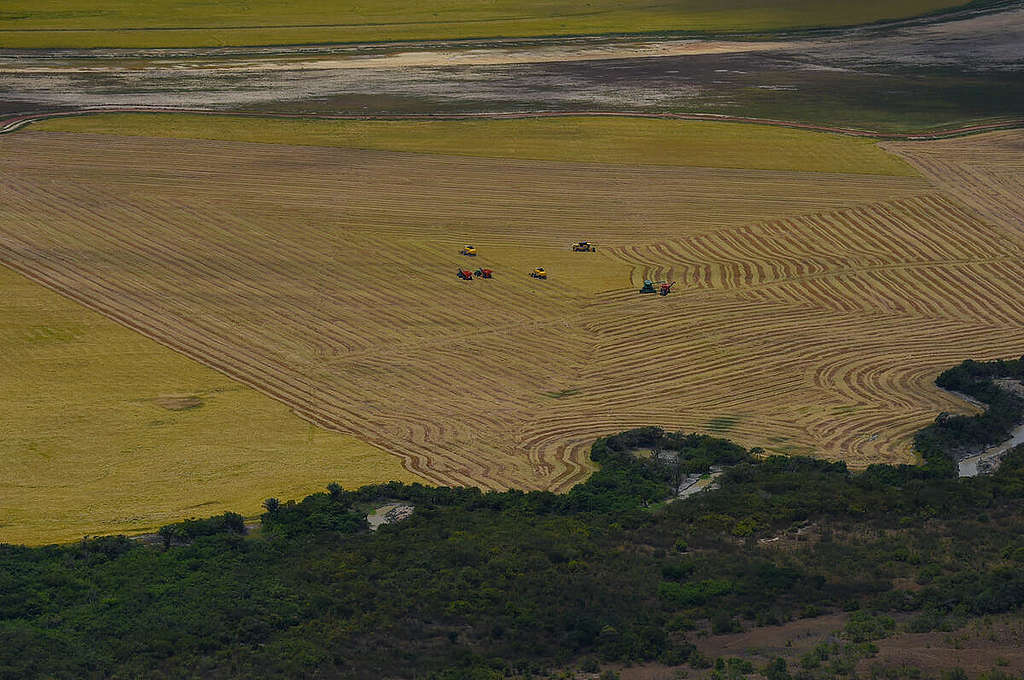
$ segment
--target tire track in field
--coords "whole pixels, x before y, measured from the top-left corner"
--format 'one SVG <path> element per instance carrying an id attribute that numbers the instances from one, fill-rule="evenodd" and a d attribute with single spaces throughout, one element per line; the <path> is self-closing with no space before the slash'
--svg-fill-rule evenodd
<path id="1" fill-rule="evenodd" d="M 922 392 L 936 391 L 927 376 L 958 360 L 955 351 L 936 361 L 933 343 L 965 353 L 985 335 L 989 352 L 1019 353 L 1024 313 L 1019 291 L 1024 288 L 1020 249 L 1008 249 L 1004 234 L 936 193 L 857 208 L 735 228 L 641 247 L 614 248 L 609 252 L 633 266 L 634 278 L 680 278 L 693 317 L 715 319 L 713 330 L 691 332 L 671 314 L 665 322 L 649 317 L 638 325 L 652 331 L 642 336 L 626 324 L 609 325 L 604 331 L 619 341 L 608 347 L 608 393 L 623 403 L 630 401 L 613 385 L 628 382 L 658 389 L 670 402 L 673 386 L 688 380 L 694 390 L 714 381 L 704 404 L 721 413 L 736 413 L 737 421 L 770 418 L 772 403 L 836 403 L 834 407 L 808 408 L 789 417 L 803 432 L 802 441 L 828 455 L 864 462 L 903 458 L 910 434 L 933 417 L 934 411 L 920 406 Z M 769 338 L 781 359 L 767 366 L 746 364 L 737 348 L 752 348 L 759 359 L 766 359 L 753 336 Z M 675 367 L 657 356 L 686 356 L 686 366 Z M 714 292 L 737 294 L 720 297 L 718 309 L 705 309 Z M 730 434 L 743 433 L 741 421 Z M 920 423 L 907 428 L 907 416 Z"/>
<path id="2" fill-rule="evenodd" d="M 595 437 L 639 424 L 718 433 L 780 452 L 814 451 L 855 464 L 908 459 L 908 436 L 941 410 L 957 410 L 958 403 L 929 383 L 933 374 L 963 358 L 1016 354 L 1024 340 L 1019 304 L 1021 250 L 1003 229 L 917 179 L 820 176 L 797 173 L 634 168 L 322 149 L 293 150 L 246 144 L 110 138 L 27 133 L 0 141 L 9 154 L 0 158 L 0 260 L 120 321 L 287 404 L 313 423 L 359 437 L 399 456 L 405 465 L 435 483 L 564 490 L 589 474 L 588 447 Z M 578 285 L 558 276 L 542 284 L 523 275 L 518 257 L 565 257 L 566 244 L 583 234 L 601 244 L 592 268 L 617 267 L 623 275 Z M 644 277 L 679 280 L 671 296 L 638 296 L 636 288 Z M 498 269 L 493 281 L 458 282 L 453 269 L 479 263 Z M 465 240 L 482 244 L 477 262 L 454 254 Z"/>
<path id="3" fill-rule="evenodd" d="M 885 149 L 902 157 L 916 167 L 936 185 L 990 221 L 1007 229 L 1006 237 L 1018 245 L 1024 244 L 1024 133 L 1020 130 L 1009 130 L 989 134 L 970 139 L 951 139 L 921 145 L 892 142 L 882 145 Z"/>

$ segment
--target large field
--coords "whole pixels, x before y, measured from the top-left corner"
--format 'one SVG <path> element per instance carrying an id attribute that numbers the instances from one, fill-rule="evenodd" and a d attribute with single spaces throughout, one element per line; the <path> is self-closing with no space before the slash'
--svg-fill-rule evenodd
<path id="1" fill-rule="evenodd" d="M 965 408 L 931 384 L 937 372 L 967 356 L 982 358 L 1020 353 L 1024 338 L 1019 292 L 1024 282 L 1019 231 L 976 212 L 924 177 L 888 175 L 578 163 L 234 142 L 28 131 L 0 138 L 0 175 L 5 199 L 0 218 L 0 260 L 293 407 L 309 421 L 366 440 L 400 456 L 408 468 L 431 482 L 564 489 L 588 474 L 588 444 L 598 435 L 644 424 L 725 434 L 747 445 L 846 459 L 853 465 L 912 460 L 910 436 L 939 412 Z M 1020 169 L 999 159 L 1022 142 L 1020 132 L 956 142 L 990 147 L 991 172 L 1020 181 Z M 635 293 L 643 278 L 677 280 L 676 292 L 666 298 Z M 460 263 L 494 268 L 494 280 L 461 282 L 453 274 Z M 598 254 L 570 254 L 568 244 L 582 237 L 598 242 Z M 470 263 L 456 253 L 465 241 L 480 247 L 480 256 Z M 525 275 L 539 263 L 552 275 L 543 283 Z M 957 165 L 942 143 L 920 146 Z"/>
<path id="2" fill-rule="evenodd" d="M 88 534 L 140 531 L 194 516 L 204 516 L 229 510 L 255 515 L 268 495 L 288 498 L 317 490 L 332 480 L 351 486 L 392 479 L 417 480 L 394 457 L 350 437 L 325 431 L 300 420 L 283 405 L 176 353 L 5 268 L 0 268 L 0 342 L 3 370 L 0 374 L 2 417 L 0 496 L 0 543 L 36 543 L 73 540 Z"/>
<path id="3" fill-rule="evenodd" d="M 909 164 L 879 149 L 875 140 L 786 128 L 732 123 L 616 117 L 563 117 L 496 120 L 416 120 L 398 121 L 281 119 L 198 114 L 154 114 L 124 113 L 56 118 L 33 124 L 35 130 L 303 145 L 534 160 L 800 171 L 916 176 L 918 172 Z"/>
<path id="4" fill-rule="evenodd" d="M 305 0 L 287 3 L 264 0 L 197 3 L 184 0 L 164 0 L 142 3 L 132 0 L 8 0 L 0 13 L 0 46 L 15 48 L 65 47 L 163 47 L 294 44 L 613 33 L 681 31 L 768 31 L 788 28 L 849 25 L 913 16 L 966 4 L 948 0 L 862 0 L 858 2 L 823 2 L 816 0 L 686 0 L 669 4 L 652 4 L 644 0 L 593 0 L 582 5 L 568 0 L 434 0 L 414 2 L 410 0 L 378 0 L 374 2 Z"/>
<path id="5" fill-rule="evenodd" d="M 1019 131 L 993 132 L 977 137 L 965 137 L 923 144 L 901 143 L 887 143 L 884 147 L 913 163 L 937 186 L 975 209 L 989 221 L 1010 227 L 1010 234 L 1019 244 L 1024 238 L 1024 135 Z"/>

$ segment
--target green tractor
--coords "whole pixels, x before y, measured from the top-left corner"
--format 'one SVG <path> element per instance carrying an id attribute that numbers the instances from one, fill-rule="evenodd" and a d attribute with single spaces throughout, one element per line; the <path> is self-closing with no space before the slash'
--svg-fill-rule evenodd
<path id="1" fill-rule="evenodd" d="M 654 287 L 658 284 L 662 284 L 666 281 L 658 281 L 644 280 L 643 286 L 639 291 L 639 293 L 644 294 L 653 294 L 659 291 Z"/>

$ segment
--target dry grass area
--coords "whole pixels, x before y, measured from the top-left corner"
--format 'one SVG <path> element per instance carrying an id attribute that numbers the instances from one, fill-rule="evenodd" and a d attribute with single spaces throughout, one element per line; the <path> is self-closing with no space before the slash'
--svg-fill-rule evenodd
<path id="1" fill-rule="evenodd" d="M 418 479 L 393 457 L 359 440 L 308 425 L 289 411 L 288 407 L 186 358 L 7 269 L 0 267 L 0 407 L 3 433 L 0 446 L 0 542 L 33 544 L 77 539 L 81 536 L 146 530 L 189 517 L 206 516 L 229 510 L 255 515 L 267 496 L 301 497 L 336 479 L 351 488 L 375 481 Z M 63 257 L 74 257 L 74 239 L 68 239 Z M 0 207 L 0 221 L 9 226 L 7 209 Z"/>
<path id="2" fill-rule="evenodd" d="M 972 678 L 987 674 L 1003 673 L 1003 677 L 1020 677 L 1024 672 L 1024 624 L 1019 615 L 1009 614 L 971 619 L 964 627 L 952 632 L 906 633 L 876 641 L 879 651 L 877 659 L 863 660 L 858 664 L 858 672 L 867 676 L 873 666 L 896 669 L 907 668 L 918 668 L 928 675 L 940 677 L 943 672 L 960 667 Z"/>
<path id="3" fill-rule="evenodd" d="M 898 142 L 882 144 L 886 149 L 899 155 L 921 170 L 932 182 L 964 203 L 979 211 L 986 219 L 1009 228 L 1009 235 L 1017 243 L 1024 243 L 1024 134 L 1019 130 L 1010 130 L 977 136 L 962 137 L 925 144 Z"/>
<path id="4" fill-rule="evenodd" d="M 985 673 L 1002 672 L 1008 677 L 1019 677 L 1024 668 L 1024 623 L 1015 614 L 972 618 L 961 628 L 953 632 L 911 633 L 899 631 L 891 637 L 873 641 L 879 650 L 876 655 L 858 660 L 856 668 L 857 677 L 885 677 L 885 671 L 892 671 L 894 677 L 915 677 L 936 678 L 958 666 L 973 678 Z M 708 659 L 726 658 L 743 658 L 760 670 L 777 657 L 786 660 L 789 672 L 796 676 L 801 670 L 801 659 L 819 645 L 836 641 L 848 620 L 849 614 L 833 614 L 812 618 L 795 620 L 780 625 L 751 628 L 741 633 L 693 637 L 698 650 Z M 713 677 L 713 669 L 671 668 L 655 662 L 618 669 L 623 680 L 676 680 L 681 669 L 693 680 Z M 896 675 L 904 669 L 917 669 L 918 675 Z"/>
<path id="5" fill-rule="evenodd" d="M 311 422 L 367 440 L 402 457 L 407 468 L 434 482 L 563 490 L 588 474 L 587 450 L 594 437 L 638 425 L 709 431 L 782 452 L 810 452 L 859 464 L 911 460 L 910 436 L 940 411 L 965 407 L 930 383 L 938 371 L 963 359 L 1020 354 L 1024 341 L 1021 252 L 1004 227 L 988 222 L 918 177 L 584 164 L 221 142 L 24 131 L 0 140 L 0 174 L 5 199 L 0 218 L 0 260 L 289 405 Z M 639 296 L 636 290 L 644 276 L 680 281 L 670 297 Z M 494 280 L 459 282 L 454 271 L 461 263 L 494 268 Z M 569 253 L 569 243 L 584 237 L 599 243 L 599 253 Z M 457 255 L 465 241 L 480 248 L 475 261 Z M 546 282 L 525 274 L 538 263 L 551 272 Z"/>

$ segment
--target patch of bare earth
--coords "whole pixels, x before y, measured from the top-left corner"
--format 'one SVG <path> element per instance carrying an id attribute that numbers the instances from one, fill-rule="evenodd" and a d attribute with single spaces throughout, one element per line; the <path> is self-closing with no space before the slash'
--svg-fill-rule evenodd
<path id="1" fill-rule="evenodd" d="M 974 619 L 958 630 L 951 632 L 911 633 L 903 632 L 872 642 L 878 649 L 877 654 L 860 660 L 856 668 L 857 677 L 870 677 L 873 670 L 891 668 L 918 668 L 925 677 L 938 677 L 942 672 L 958 667 L 964 669 L 970 678 L 996 669 L 1013 677 L 1024 673 L 1024 620 L 1009 615 Z M 690 635 L 700 653 L 710 660 L 735 657 L 747 660 L 758 670 L 776 658 L 783 657 L 794 676 L 801 666 L 801 658 L 823 642 L 842 641 L 840 634 L 850 616 L 844 613 L 791 621 L 783 625 L 752 628 L 741 633 L 703 637 Z M 623 680 L 675 680 L 681 671 L 690 679 L 711 677 L 712 669 L 697 669 L 689 666 L 669 667 L 654 662 L 620 669 L 616 668 Z"/>
<path id="2" fill-rule="evenodd" d="M 929 675 L 938 675 L 943 671 L 958 667 L 964 669 L 970 677 L 997 670 L 1016 678 L 1024 673 L 1024 621 L 1019 617 L 1002 616 L 973 620 L 961 629 L 953 632 L 905 633 L 874 642 L 880 651 L 875 659 L 862 659 L 857 668 L 859 673 L 868 672 L 873 665 L 919 668 Z"/>

